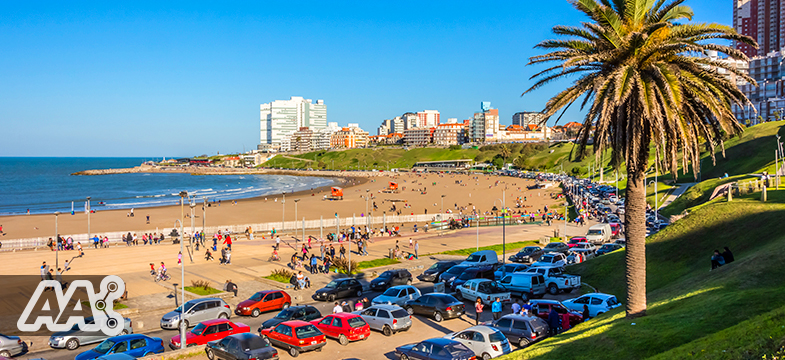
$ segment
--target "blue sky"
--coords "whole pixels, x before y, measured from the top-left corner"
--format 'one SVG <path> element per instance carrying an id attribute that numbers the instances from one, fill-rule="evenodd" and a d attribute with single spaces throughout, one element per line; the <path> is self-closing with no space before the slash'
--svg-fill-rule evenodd
<path id="1" fill-rule="evenodd" d="M 509 124 L 515 112 L 541 110 L 545 101 L 566 83 L 551 85 L 523 98 L 519 95 L 532 84 L 528 78 L 538 69 L 525 66 L 537 42 L 550 37 L 550 28 L 557 24 L 575 25 L 584 20 L 565 0 L 537 1 L 362 1 L 330 1 L 184 2 L 0 2 L 0 121 L 2 128 L 0 156 L 180 156 L 236 152 L 255 148 L 259 140 L 259 104 L 292 96 L 326 100 L 329 121 L 358 123 L 373 135 L 381 121 L 409 111 L 437 109 L 443 118 L 467 119 L 486 101 L 499 110 L 502 123 Z M 687 0 L 696 12 L 696 21 L 731 24 L 732 0 Z M 561 121 L 580 120 L 581 114 L 575 109 Z"/>

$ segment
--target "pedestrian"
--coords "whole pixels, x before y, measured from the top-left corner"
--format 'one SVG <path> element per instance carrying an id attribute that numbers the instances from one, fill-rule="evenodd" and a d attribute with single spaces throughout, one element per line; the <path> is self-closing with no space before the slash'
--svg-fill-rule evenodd
<path id="1" fill-rule="evenodd" d="M 368 247 L 368 239 L 366 236 L 362 241 L 362 248 L 363 256 L 368 256 L 367 245 Z"/>
<path id="2" fill-rule="evenodd" d="M 232 242 L 232 240 L 229 234 L 227 234 L 223 243 L 227 245 L 228 249 L 231 250 Z"/>
<path id="3" fill-rule="evenodd" d="M 412 249 L 413 247 L 413 239 L 411 238 L 409 238 L 409 248 Z"/>
<path id="4" fill-rule="evenodd" d="M 481 297 L 477 297 L 475 304 L 475 314 L 476 312 L 475 321 L 475 325 L 479 325 L 480 320 L 482 312 L 483 312 L 483 305 Z"/>
<path id="5" fill-rule="evenodd" d="M 341 313 L 344 311 L 338 302 L 334 302 L 335 305 L 333 309 L 333 314 Z"/>
<path id="6" fill-rule="evenodd" d="M 582 315 L 583 319 L 584 322 L 589 320 L 590 318 L 590 312 L 587 304 L 584 304 L 583 309 Z"/>
<path id="7" fill-rule="evenodd" d="M 553 307 L 550 312 L 548 316 L 548 322 L 550 329 L 550 335 L 553 336 L 557 335 L 558 333 L 559 328 L 560 324 L 560 317 L 558 313 L 557 312 L 555 307 Z"/>
<path id="8" fill-rule="evenodd" d="M 516 300 L 512 305 L 511 307 L 512 309 L 512 314 L 518 314 L 522 312 L 522 308 L 520 304 L 520 300 Z"/>
<path id="9" fill-rule="evenodd" d="M 724 248 L 724 250 L 721 255 L 724 258 L 725 264 L 728 264 L 734 261 L 735 260 L 733 255 L 732 253 L 726 245 Z"/>
<path id="10" fill-rule="evenodd" d="M 235 298 L 236 296 L 237 298 L 238 289 L 237 285 L 235 283 L 234 284 L 230 278 L 226 283 L 226 291 L 231 292 L 233 292 Z"/>
<path id="11" fill-rule="evenodd" d="M 212 253 L 211 253 L 209 248 L 206 249 L 205 257 L 205 261 L 214 261 L 214 259 Z"/>
<path id="12" fill-rule="evenodd" d="M 231 248 L 229 247 L 227 247 L 226 256 L 226 265 L 232 264 L 231 263 Z"/>
<path id="13" fill-rule="evenodd" d="M 719 267 L 724 265 L 725 263 L 724 257 L 722 256 L 718 250 L 714 250 L 714 254 L 711 258 L 711 270 L 713 270 Z"/>
<path id="14" fill-rule="evenodd" d="M 318 259 L 316 256 L 312 256 L 311 258 L 310 265 L 310 270 L 311 274 L 314 274 L 318 272 Z"/>
<path id="15" fill-rule="evenodd" d="M 525 316 L 529 316 L 527 315 L 532 314 L 532 306 L 530 302 L 530 301 L 527 300 L 527 302 L 523 304 L 522 309 L 523 315 Z"/>
<path id="16" fill-rule="evenodd" d="M 46 275 L 48 272 L 48 265 L 47 267 L 45 260 L 40 268 L 41 281 L 46 280 Z"/>
<path id="17" fill-rule="evenodd" d="M 343 244 L 341 244 L 340 247 L 339 252 L 339 256 L 341 259 L 345 259 L 345 255 L 346 251 Z"/>
<path id="18" fill-rule="evenodd" d="M 343 301 L 341 305 L 342 310 L 346 313 L 350 313 L 353 311 L 350 305 L 345 301 Z"/>
<path id="19" fill-rule="evenodd" d="M 70 260 L 65 260 L 64 268 L 65 270 L 66 271 L 70 270 L 69 261 Z"/>
<path id="20" fill-rule="evenodd" d="M 364 305 L 362 301 L 362 299 L 358 299 L 354 307 L 356 311 L 362 311 L 364 309 Z"/>
<path id="21" fill-rule="evenodd" d="M 227 257 L 226 259 L 227 252 L 225 247 L 222 247 L 221 252 L 221 256 L 220 263 L 221 265 L 225 265 L 227 262 Z"/>
<path id="22" fill-rule="evenodd" d="M 492 304 L 492 312 L 493 318 L 494 320 L 498 320 L 501 316 L 502 309 L 502 305 L 501 301 L 499 297 L 496 297 L 495 301 Z"/>
<path id="23" fill-rule="evenodd" d="M 79 253 L 79 257 L 82 257 L 84 254 L 82 247 L 80 242 L 77 242 L 77 250 Z"/>
<path id="24" fill-rule="evenodd" d="M 178 266 L 182 266 L 182 252 L 178 252 L 178 260 L 177 264 Z"/>
<path id="25" fill-rule="evenodd" d="M 415 241 L 414 246 L 415 258 L 419 259 L 418 253 L 419 251 L 419 246 L 418 241 Z"/>
<path id="26" fill-rule="evenodd" d="M 303 275 L 302 271 L 299 271 L 297 275 L 297 280 L 299 288 L 300 289 L 304 289 L 305 287 L 304 275 Z"/>

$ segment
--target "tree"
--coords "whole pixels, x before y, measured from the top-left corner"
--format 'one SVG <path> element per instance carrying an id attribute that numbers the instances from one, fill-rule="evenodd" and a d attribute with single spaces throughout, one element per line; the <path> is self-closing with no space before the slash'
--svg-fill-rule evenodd
<path id="1" fill-rule="evenodd" d="M 714 160 L 714 148 L 718 145 L 724 149 L 722 134 L 737 135 L 743 130 L 733 115 L 731 104 L 746 105 L 751 102 L 733 84 L 716 70 L 723 69 L 754 84 L 754 80 L 737 70 L 730 63 L 699 56 L 710 50 L 718 51 L 734 59 L 747 59 L 745 55 L 729 46 L 709 43 L 717 39 L 736 41 L 757 46 L 751 38 L 736 33 L 732 28 L 723 25 L 689 23 L 694 13 L 679 0 L 570 0 L 574 7 L 590 18 L 580 26 L 555 26 L 552 32 L 567 39 L 541 41 L 536 47 L 549 53 L 530 58 L 529 64 L 548 64 L 552 66 L 531 77 L 538 80 L 523 95 L 555 80 L 568 77 L 575 79 L 573 83 L 550 99 L 544 109 L 546 119 L 578 101 L 588 110 L 582 124 L 584 129 L 595 127 L 594 140 L 595 159 L 606 149 L 612 149 L 613 164 L 625 164 L 628 174 L 625 224 L 627 244 L 625 259 L 626 303 L 626 317 L 644 316 L 646 312 L 645 201 L 645 179 L 652 145 L 655 152 L 655 161 L 675 176 L 678 172 L 679 157 L 685 173 L 690 165 L 698 173 L 701 139 Z M 589 131 L 582 131 L 579 140 L 579 157 L 586 149 Z"/>
<path id="2" fill-rule="evenodd" d="M 513 160 L 513 164 L 519 169 L 524 169 L 525 167 L 525 157 L 522 155 L 520 155 Z"/>
<path id="3" fill-rule="evenodd" d="M 499 152 L 503 160 L 503 166 L 506 165 L 506 159 L 510 157 L 511 155 L 511 151 L 509 147 L 505 144 L 500 147 Z"/>

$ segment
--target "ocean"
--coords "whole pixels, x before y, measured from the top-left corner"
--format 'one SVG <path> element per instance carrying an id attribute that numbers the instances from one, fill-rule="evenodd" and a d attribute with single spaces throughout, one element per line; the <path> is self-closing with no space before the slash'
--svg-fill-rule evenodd
<path id="1" fill-rule="evenodd" d="M 335 180 L 328 178 L 275 175 L 210 175 L 196 176 L 188 174 L 120 174 L 92 176 L 74 176 L 69 174 L 80 171 L 92 169 L 123 168 L 138 166 L 144 161 L 155 160 L 150 158 L 62 158 L 0 157 L 0 215 L 24 214 L 29 210 L 31 214 L 50 213 L 57 211 L 70 212 L 73 204 L 74 211 L 84 211 L 86 197 L 91 196 L 91 207 L 95 210 L 125 209 L 180 204 L 179 192 L 184 190 L 198 198 L 207 197 L 208 201 L 241 199 L 308 189 L 336 184 Z"/>

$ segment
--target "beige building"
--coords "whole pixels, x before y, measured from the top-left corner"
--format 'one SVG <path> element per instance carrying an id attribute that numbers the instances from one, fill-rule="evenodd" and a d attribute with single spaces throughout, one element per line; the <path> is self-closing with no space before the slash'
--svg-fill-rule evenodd
<path id="1" fill-rule="evenodd" d="M 447 146 L 448 145 L 459 145 L 466 142 L 466 132 L 468 131 L 469 123 L 468 120 L 464 123 L 449 123 L 441 124 L 433 131 L 433 143 L 437 145 Z"/>
<path id="2" fill-rule="evenodd" d="M 344 127 L 340 130 L 333 133 L 330 138 L 330 148 L 354 148 L 367 147 L 369 142 L 368 132 L 364 131 L 356 124 L 349 124 L 349 127 Z"/>
<path id="3" fill-rule="evenodd" d="M 404 144 L 408 146 L 425 146 L 431 144 L 433 141 L 433 135 L 436 128 L 423 128 L 419 128 L 409 129 L 404 131 L 403 138 Z"/>

